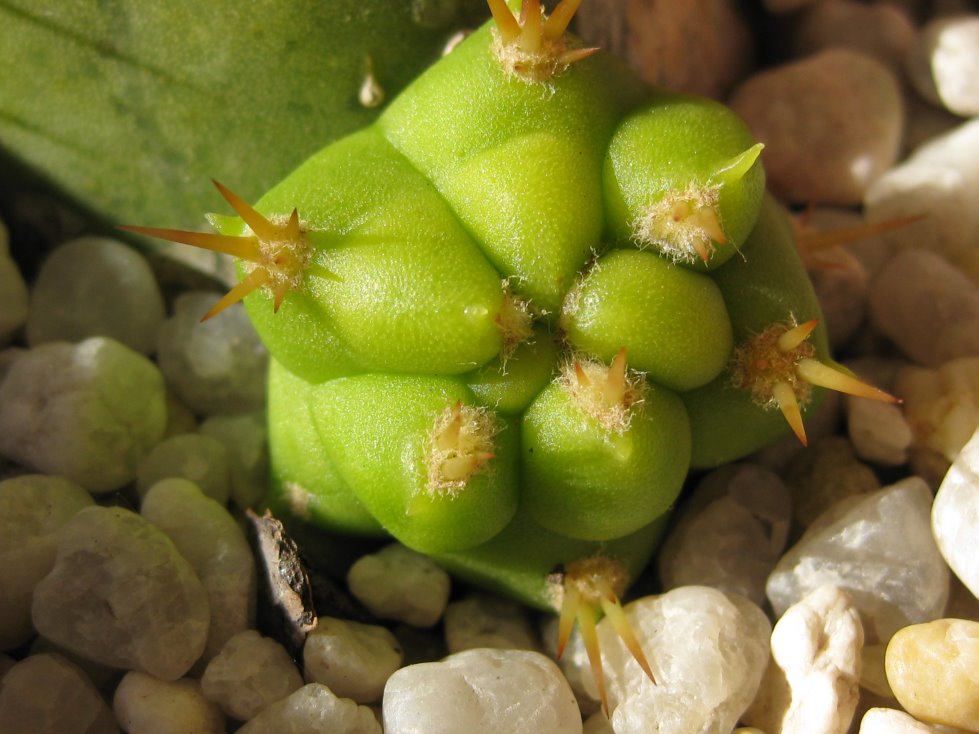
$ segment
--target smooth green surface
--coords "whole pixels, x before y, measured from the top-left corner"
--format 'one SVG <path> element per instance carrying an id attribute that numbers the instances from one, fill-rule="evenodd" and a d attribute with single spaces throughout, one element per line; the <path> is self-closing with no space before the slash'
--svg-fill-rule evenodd
<path id="1" fill-rule="evenodd" d="M 634 225 L 649 206 L 671 192 L 682 192 L 690 188 L 719 184 L 718 218 L 729 243 L 717 246 L 706 267 L 710 269 L 718 267 L 730 259 L 751 231 L 764 193 L 765 177 L 761 162 L 757 161 L 741 179 L 733 182 L 714 177 L 715 172 L 756 143 L 744 122 L 728 108 L 714 101 L 685 95 L 660 92 L 620 125 L 611 141 L 604 167 L 604 191 L 609 231 L 616 242 L 625 244 L 636 241 Z M 697 260 L 685 264 L 696 269 L 704 269 L 703 263 Z"/>
<path id="2" fill-rule="evenodd" d="M 340 475 L 326 449 L 326 445 L 315 426 L 310 398 L 312 386 L 291 374 L 273 359 L 270 363 L 267 407 L 268 413 L 271 484 L 266 502 L 276 515 L 291 515 L 329 530 L 345 533 L 377 536 L 385 534 L 379 523 L 365 508 Z"/>
<path id="3" fill-rule="evenodd" d="M 792 317 L 799 323 L 822 316 L 814 291 L 799 257 L 792 229 L 785 210 L 771 197 L 766 197 L 758 222 L 744 248 L 744 259 L 736 258 L 714 273 L 714 278 L 725 297 L 737 344 L 775 323 L 786 323 Z M 779 410 L 756 405 L 748 392 L 734 388 L 729 370 L 725 370 L 707 386 L 681 394 L 690 417 L 693 440 L 692 466 L 696 468 L 712 467 L 738 459 L 789 433 L 789 426 Z M 810 337 L 818 358 L 824 361 L 829 358 L 825 327 L 821 323 Z M 813 387 L 811 402 L 802 408 L 803 418 L 817 406 L 823 392 L 821 388 Z"/>
<path id="4" fill-rule="evenodd" d="M 710 277 L 677 266 L 650 252 L 623 249 L 611 251 L 600 257 L 583 278 L 566 307 L 562 325 L 575 348 L 610 362 L 621 348 L 626 348 L 629 367 L 645 372 L 657 383 L 675 390 L 687 390 L 707 383 L 717 375 L 728 361 L 732 344 L 731 327 L 721 292 Z"/>
<path id="5" fill-rule="evenodd" d="M 494 456 L 457 495 L 429 492 L 426 459 L 432 431 L 439 416 L 458 402 L 468 405 L 475 403 L 474 396 L 460 379 L 443 377 L 382 375 L 374 374 L 325 382 L 313 389 L 312 403 L 319 434 L 330 437 L 329 450 L 339 472 L 364 505 L 394 537 L 415 550 L 430 553 L 464 549 L 484 542 L 498 533 L 511 520 L 518 503 L 519 429 L 514 425 L 503 425 L 495 438 Z"/>
<path id="6" fill-rule="evenodd" d="M 261 199 L 256 207 L 268 216 L 287 217 L 296 207 L 315 251 L 302 287 L 289 293 L 276 314 L 270 296 L 264 289 L 256 291 L 244 300 L 255 327 L 273 355 L 288 368 L 311 382 L 365 372 L 458 374 L 490 361 L 503 346 L 496 320 L 504 301 L 502 281 L 433 186 L 373 128 L 348 136 L 316 154 Z"/>
<path id="7" fill-rule="evenodd" d="M 601 555 L 621 562 L 631 582 L 640 574 L 652 555 L 665 529 L 669 515 L 665 514 L 650 524 L 624 537 L 611 541 L 595 542 L 565 537 L 552 532 L 536 523 L 521 510 L 503 531 L 487 543 L 466 551 L 435 556 L 436 561 L 458 576 L 492 591 L 512 597 L 545 611 L 556 611 L 554 590 L 549 584 L 548 575 L 561 571 L 571 561 Z"/>
<path id="8" fill-rule="evenodd" d="M 562 535 L 591 540 L 613 539 L 632 533 L 664 513 L 677 497 L 687 472 L 690 452 L 690 431 L 683 405 L 673 392 L 648 384 L 640 404 L 635 406 L 629 427 L 622 431 L 608 430 L 576 405 L 569 391 L 560 383 L 552 383 L 545 388 L 524 415 L 522 433 L 522 507 L 538 523 Z"/>

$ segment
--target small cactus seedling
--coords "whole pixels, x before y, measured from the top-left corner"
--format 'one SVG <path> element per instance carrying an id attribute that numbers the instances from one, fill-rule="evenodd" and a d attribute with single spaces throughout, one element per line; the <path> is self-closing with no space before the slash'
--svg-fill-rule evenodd
<path id="1" fill-rule="evenodd" d="M 560 614 L 561 647 L 577 620 L 601 690 L 603 683 L 594 619 L 604 613 L 652 680 L 656 651 L 644 652 L 621 611 L 618 600 L 648 561 L 689 469 L 735 460 L 792 429 L 804 443 L 803 417 L 826 387 L 886 400 L 890 397 L 863 385 L 830 362 L 817 304 L 783 210 L 765 195 L 759 145 L 736 115 L 713 101 L 646 89 L 615 60 L 586 47 L 565 31 L 579 2 L 562 0 L 548 17 L 534 0 L 515 13 L 501 0 L 489 0 L 494 20 L 468 37 L 389 105 L 374 125 L 324 148 L 251 207 L 219 186 L 238 218 L 215 218 L 220 234 L 131 229 L 236 255 L 241 279 L 220 306 L 241 299 L 273 357 L 269 385 L 269 425 L 274 485 L 268 504 L 331 530 L 393 537 L 475 582 Z"/>

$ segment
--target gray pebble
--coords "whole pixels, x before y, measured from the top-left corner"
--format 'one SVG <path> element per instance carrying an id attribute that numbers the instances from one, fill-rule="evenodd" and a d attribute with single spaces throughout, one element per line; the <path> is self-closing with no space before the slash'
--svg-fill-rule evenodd
<path id="1" fill-rule="evenodd" d="M 205 663 L 218 654 L 230 638 L 252 626 L 255 618 L 256 592 L 256 572 L 253 554 L 241 528 L 223 505 L 204 495 L 198 487 L 188 480 L 174 478 L 159 481 L 151 487 L 141 505 L 141 514 L 168 536 L 182 556 L 190 563 L 204 587 L 210 606 L 210 628 L 202 659 Z"/>
<path id="2" fill-rule="evenodd" d="M 137 492 L 142 499 L 152 486 L 163 479 L 182 478 L 193 482 L 204 494 L 222 505 L 226 504 L 230 495 L 230 473 L 227 449 L 223 443 L 212 437 L 194 433 L 188 433 L 169 438 L 157 444 L 139 464 L 137 475 Z"/>
<path id="3" fill-rule="evenodd" d="M 482 648 L 540 650 L 541 644 L 528 616 L 526 608 L 510 600 L 484 594 L 474 594 L 464 599 L 450 603 L 447 607 L 444 616 L 445 634 L 448 651 L 454 653 L 469 649 Z"/>
<path id="4" fill-rule="evenodd" d="M 979 288 L 961 272 L 934 252 L 922 249 L 907 249 L 893 258 L 871 283 L 869 291 L 870 315 L 877 329 L 895 343 L 903 353 L 919 364 L 934 367 L 954 358 L 979 355 Z"/>
<path id="5" fill-rule="evenodd" d="M 91 496 L 80 486 L 64 478 L 39 475 L 24 475 L 0 482 L 0 590 L 0 650 L 9 650 L 29 640 L 34 632 L 31 617 L 31 602 L 35 586 L 51 569 L 54 564 L 58 534 L 63 525 L 80 510 L 93 504 Z"/>
<path id="6" fill-rule="evenodd" d="M 226 731 L 224 714 L 217 705 L 207 700 L 201 692 L 199 681 L 191 679 L 162 680 L 138 671 L 131 671 L 125 675 L 116 689 L 113 700 L 113 707 L 116 717 L 125 731 L 132 734 L 222 734 Z"/>
<path id="7" fill-rule="evenodd" d="M 846 48 L 874 58 L 887 66 L 899 77 L 903 74 L 905 57 L 916 38 L 916 30 L 912 21 L 904 11 L 887 3 L 870 4 L 853 0 L 822 0 L 808 7 L 799 19 L 793 35 L 792 49 L 795 55 L 804 56 L 830 48 Z"/>
<path id="8" fill-rule="evenodd" d="M 791 499 L 788 488 L 776 474 L 757 465 L 743 464 L 724 467 L 709 474 L 698 484 L 680 516 L 676 518 L 658 556 L 659 576 L 666 590 L 688 585 L 702 585 L 740 594 L 760 605 L 765 602 L 765 583 L 785 547 L 791 523 Z"/>
<path id="9" fill-rule="evenodd" d="M 160 367 L 168 383 L 192 411 L 199 415 L 232 414 L 252 412 L 263 408 L 265 399 L 265 375 L 268 357 L 267 352 L 240 304 L 230 307 L 215 318 L 202 323 L 200 318 L 220 299 L 219 295 L 207 292 L 187 292 L 178 297 L 174 305 L 174 313 L 159 329 L 158 356 Z"/>
<path id="10" fill-rule="evenodd" d="M 379 618 L 398 620 L 417 627 L 430 627 L 439 620 L 447 604 L 450 586 L 449 575 L 427 557 L 394 542 L 375 553 L 364 556 L 356 561 L 348 571 L 347 580 L 351 593 Z"/>
<path id="11" fill-rule="evenodd" d="M 77 344 L 55 343 L 35 347 L 15 361 L 0 386 L 0 454 L 43 473 L 64 475 L 93 492 L 113 491 L 135 478 L 138 464 L 161 438 L 167 421 L 163 382 L 159 370 L 148 359 L 113 340 L 95 336 Z"/>
<path id="12" fill-rule="evenodd" d="M 145 259 L 134 249 L 116 240 L 100 237 L 86 237 L 65 243 L 53 251 L 43 263 L 31 292 L 30 314 L 27 323 L 27 339 L 31 346 L 54 341 L 77 341 L 94 336 L 110 337 L 143 354 L 154 352 L 157 331 L 165 316 L 163 298 L 154 275 Z"/>
<path id="13" fill-rule="evenodd" d="M 204 650 L 210 615 L 206 593 L 192 568 L 164 533 L 135 513 L 123 509 L 94 506 L 81 510 L 62 528 L 54 568 L 35 588 L 32 610 L 33 623 L 39 632 L 63 647 L 92 660 L 116 667 L 140 670 L 171 681 L 183 676 Z"/>
<path id="14" fill-rule="evenodd" d="M 16 263 L 10 256 L 7 244 L 7 232 L 4 224 L 0 220 L 0 345 L 7 343 L 11 338 L 27 321 L 29 309 L 29 295 L 27 286 Z"/>
<path id="15" fill-rule="evenodd" d="M 244 630 L 229 639 L 216 657 L 210 661 L 201 679 L 201 685 L 204 696 L 219 705 L 229 717 L 242 721 L 248 721 L 273 703 L 289 695 L 303 686 L 303 679 L 293 660 L 283 646 L 271 638 L 264 637 L 254 630 Z"/>
<path id="16" fill-rule="evenodd" d="M 380 701 L 387 679 L 402 665 L 403 653 L 395 636 L 385 627 L 320 616 L 317 621 L 317 626 L 307 637 L 303 648 L 304 676 L 308 682 L 322 683 L 338 696 L 364 704 Z"/>
<path id="17" fill-rule="evenodd" d="M 255 506 L 265 495 L 268 490 L 269 460 L 267 417 L 263 411 L 249 414 L 228 416 L 224 415 L 213 416 L 204 421 L 199 428 L 201 434 L 215 438 L 223 443 L 228 453 L 231 487 L 231 500 L 238 507 L 243 509 Z"/>
<path id="18" fill-rule="evenodd" d="M 3 678 L 0 687 L 0 732 L 7 734 L 117 734 L 119 730 L 112 713 L 92 683 L 81 670 L 60 656 L 51 654 L 41 654 L 28 657 L 13 666 Z"/>
<path id="19" fill-rule="evenodd" d="M 310 683 L 283 699 L 272 704 L 238 730 L 238 734 L 321 734 L 326 731 L 332 734 L 381 734 L 382 730 L 371 709 L 347 699 L 339 698 L 322 684 Z"/>

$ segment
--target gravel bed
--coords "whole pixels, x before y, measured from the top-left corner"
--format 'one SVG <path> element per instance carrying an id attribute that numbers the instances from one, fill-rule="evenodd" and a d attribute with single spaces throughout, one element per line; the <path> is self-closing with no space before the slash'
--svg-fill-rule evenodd
<path id="1" fill-rule="evenodd" d="M 750 23 L 724 0 L 683 3 L 591 0 L 581 11 L 581 35 L 640 64 L 648 81 L 726 99 L 766 145 L 770 189 L 795 211 L 800 246 L 822 304 L 836 356 L 862 378 L 902 398 L 899 405 L 832 396 L 808 424 L 809 447 L 788 437 L 741 462 L 692 476 L 657 558 L 637 584 L 624 612 L 657 671 L 655 685 L 620 642 L 608 618 L 598 622 L 609 710 L 604 713 L 584 644 L 576 632 L 558 662 L 556 619 L 455 581 L 431 560 L 399 545 L 297 534 L 302 563 L 279 530 L 249 513 L 264 495 L 268 462 L 264 414 L 267 353 L 239 304 L 201 324 L 220 291 L 164 293 L 146 259 L 125 243 L 95 236 L 60 244 L 26 284 L 0 222 L 0 733 L 239 732 L 534 733 L 896 734 L 979 729 L 979 315 L 979 14 L 969 2 L 765 0 Z M 781 58 L 750 63 L 753 33 L 781 33 Z M 862 232 L 844 243 L 822 236 L 843 229 Z"/>

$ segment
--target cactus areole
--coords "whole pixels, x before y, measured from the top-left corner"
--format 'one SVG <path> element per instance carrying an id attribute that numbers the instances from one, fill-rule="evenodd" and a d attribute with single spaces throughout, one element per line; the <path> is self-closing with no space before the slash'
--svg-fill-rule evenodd
<path id="1" fill-rule="evenodd" d="M 783 210 L 766 195 L 760 146 L 735 114 L 714 101 L 644 88 L 620 63 L 565 32 L 579 2 L 562 0 L 547 17 L 536 0 L 526 0 L 517 15 L 501 0 L 489 0 L 493 17 L 388 105 L 376 123 L 316 153 L 252 207 L 219 185 L 237 217 L 212 217 L 217 234 L 135 227 L 130 230 L 229 253 L 237 258 L 240 281 L 206 317 L 241 299 L 273 358 L 269 380 L 269 425 L 273 470 L 272 507 L 334 531 L 391 536 L 473 582 L 561 614 L 559 648 L 578 621 L 601 684 L 594 619 L 603 612 L 652 678 L 654 671 L 625 621 L 618 599 L 651 555 L 690 467 L 708 467 L 737 459 L 791 430 L 805 443 L 803 419 L 825 387 L 888 400 L 830 362 L 818 307 Z"/>

